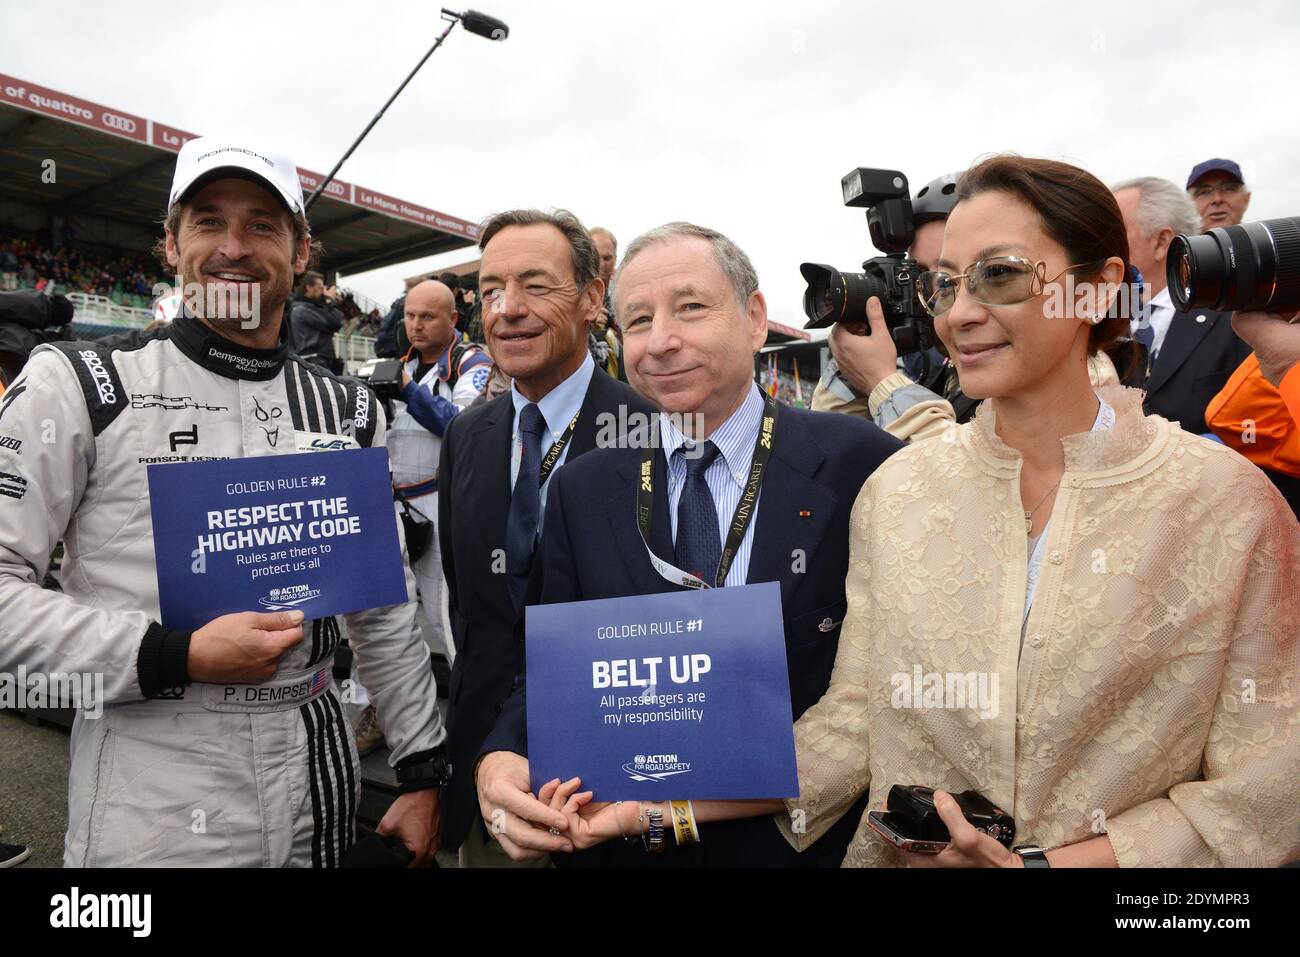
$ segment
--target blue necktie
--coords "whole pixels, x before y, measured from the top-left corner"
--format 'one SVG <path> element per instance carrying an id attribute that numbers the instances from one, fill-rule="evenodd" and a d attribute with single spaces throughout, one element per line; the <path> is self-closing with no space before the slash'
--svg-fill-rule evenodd
<path id="1" fill-rule="evenodd" d="M 1141 344 L 1147 350 L 1147 369 L 1149 370 L 1155 358 L 1154 351 L 1155 335 L 1151 320 L 1153 312 L 1153 308 L 1149 294 L 1149 289 L 1146 285 L 1140 271 L 1134 266 L 1129 265 L 1132 281 L 1139 287 L 1138 298 L 1139 303 L 1138 312 L 1138 325 L 1132 336 L 1133 340 Z"/>
<path id="2" fill-rule="evenodd" d="M 683 448 L 673 454 L 684 456 L 686 467 L 686 478 L 678 504 L 676 538 L 674 551 L 676 564 L 683 570 L 691 572 L 713 587 L 721 556 L 718 517 L 714 501 L 704 474 L 720 453 L 714 442 L 708 441 L 697 458 L 686 456 Z"/>
<path id="3" fill-rule="evenodd" d="M 520 411 L 518 428 L 521 444 L 521 454 L 519 468 L 513 489 L 508 513 L 506 550 L 508 583 L 511 596 L 517 610 L 522 607 L 539 528 L 540 500 L 540 440 L 547 426 L 538 405 L 530 403 Z"/>

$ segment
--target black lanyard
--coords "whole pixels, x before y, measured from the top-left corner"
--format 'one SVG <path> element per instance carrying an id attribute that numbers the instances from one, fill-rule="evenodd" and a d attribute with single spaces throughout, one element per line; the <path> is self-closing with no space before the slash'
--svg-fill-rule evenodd
<path id="1" fill-rule="evenodd" d="M 642 456 L 638 488 L 638 523 L 641 536 L 651 562 L 659 574 L 673 584 L 689 588 L 722 587 L 747 530 L 753 519 L 759 490 L 770 457 L 778 404 L 772 396 L 766 396 L 759 435 L 753 453 L 749 478 L 732 518 L 715 578 L 712 586 L 695 575 L 680 569 L 658 557 L 649 546 L 653 505 L 654 443 L 648 444 Z"/>
<path id="2" fill-rule="evenodd" d="M 580 412 L 579 410 L 571 420 L 563 434 L 553 444 L 542 460 L 539 471 L 539 488 L 544 485 L 572 437 Z"/>

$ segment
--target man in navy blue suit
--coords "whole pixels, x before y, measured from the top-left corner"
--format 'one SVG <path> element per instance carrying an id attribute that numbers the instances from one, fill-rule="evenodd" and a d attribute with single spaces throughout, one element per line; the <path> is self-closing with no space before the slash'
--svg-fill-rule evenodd
<path id="1" fill-rule="evenodd" d="M 863 481 L 901 444 L 873 425 L 851 417 L 796 410 L 771 403 L 754 384 L 754 355 L 767 336 L 766 304 L 748 256 L 723 235 L 688 223 L 671 223 L 641 236 L 629 246 L 615 281 L 614 303 L 621 328 L 630 382 L 663 413 L 657 423 L 659 445 L 653 460 L 651 525 L 644 541 L 638 522 L 637 490 L 642 448 L 600 448 L 556 474 L 547 503 L 542 552 L 542 603 L 579 601 L 676 590 L 684 572 L 719 587 L 774 581 L 780 584 L 794 721 L 828 688 L 845 609 L 849 516 Z M 482 750 L 475 778 L 484 817 L 508 823 L 491 829 L 511 857 L 526 858 L 554 848 L 565 818 L 527 794 L 526 686 L 519 681 Z M 557 861 L 614 866 L 838 866 L 862 807 L 845 828 L 836 828 L 802 855 L 795 854 L 767 817 L 702 825 L 700 843 L 650 858 L 638 842 L 612 842 Z M 749 481 L 764 417 L 776 415 L 772 443 L 749 522 L 738 507 Z"/>
<path id="2" fill-rule="evenodd" d="M 442 790 L 442 846 L 459 850 L 461 866 L 506 866 L 501 844 L 490 839 L 483 828 L 472 776 L 473 765 L 524 664 L 523 608 L 540 597 L 540 563 L 533 558 L 552 478 L 607 438 L 606 422 L 652 411 L 644 399 L 594 365 L 587 349 L 587 329 L 602 305 L 604 288 L 595 245 L 583 225 L 569 211 L 522 209 L 499 213 L 483 224 L 479 281 L 487 342 L 496 366 L 514 380 L 507 393 L 452 417 L 443 437 L 438 474 L 438 534 L 457 653 L 450 681 L 447 731 L 453 778 Z M 560 850 L 566 842 L 553 839 L 547 849 Z M 504 827 L 505 807 L 492 826 Z"/>

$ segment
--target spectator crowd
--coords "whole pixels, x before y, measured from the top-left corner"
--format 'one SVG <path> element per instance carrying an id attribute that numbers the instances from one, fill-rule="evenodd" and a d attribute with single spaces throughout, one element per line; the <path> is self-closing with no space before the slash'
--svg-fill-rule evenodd
<path id="1" fill-rule="evenodd" d="M 17 286 L 55 293 L 80 292 L 109 298 L 122 305 L 146 308 L 150 305 L 156 285 L 166 281 L 152 254 L 119 252 L 100 255 L 65 244 L 53 250 L 34 236 L 24 236 L 14 232 L 0 232 L 0 274 L 12 274 L 17 277 Z"/>

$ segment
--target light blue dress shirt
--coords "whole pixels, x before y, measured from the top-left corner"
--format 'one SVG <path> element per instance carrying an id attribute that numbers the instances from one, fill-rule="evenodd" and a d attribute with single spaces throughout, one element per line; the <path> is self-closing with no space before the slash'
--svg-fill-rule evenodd
<path id="1" fill-rule="evenodd" d="M 720 453 L 705 472 L 705 479 L 711 493 L 719 522 L 719 540 L 724 546 L 735 510 L 742 496 L 752 466 L 753 454 L 761 428 L 764 399 L 757 386 L 751 382 L 750 391 L 735 412 L 707 438 L 717 446 Z M 674 543 L 677 535 L 677 511 L 686 476 L 686 458 L 673 454 L 688 441 L 667 415 L 660 417 L 661 442 L 668 464 L 668 497 Z M 724 588 L 746 583 L 761 491 L 754 505 L 754 518 L 749 524 L 724 582 Z"/>
<path id="2" fill-rule="evenodd" d="M 588 352 L 578 369 L 536 403 L 546 423 L 546 430 L 541 437 L 541 444 L 537 451 L 539 461 L 562 435 L 583 404 L 596 365 Z M 512 382 L 511 393 L 513 408 L 510 484 L 512 490 L 518 475 L 522 454 L 521 440 L 518 427 L 520 411 L 531 402 L 520 393 Z M 539 532 L 544 515 L 548 487 L 555 472 L 566 461 L 572 441 L 570 441 L 558 459 L 554 468 L 543 484 L 540 493 L 539 516 Z"/>

